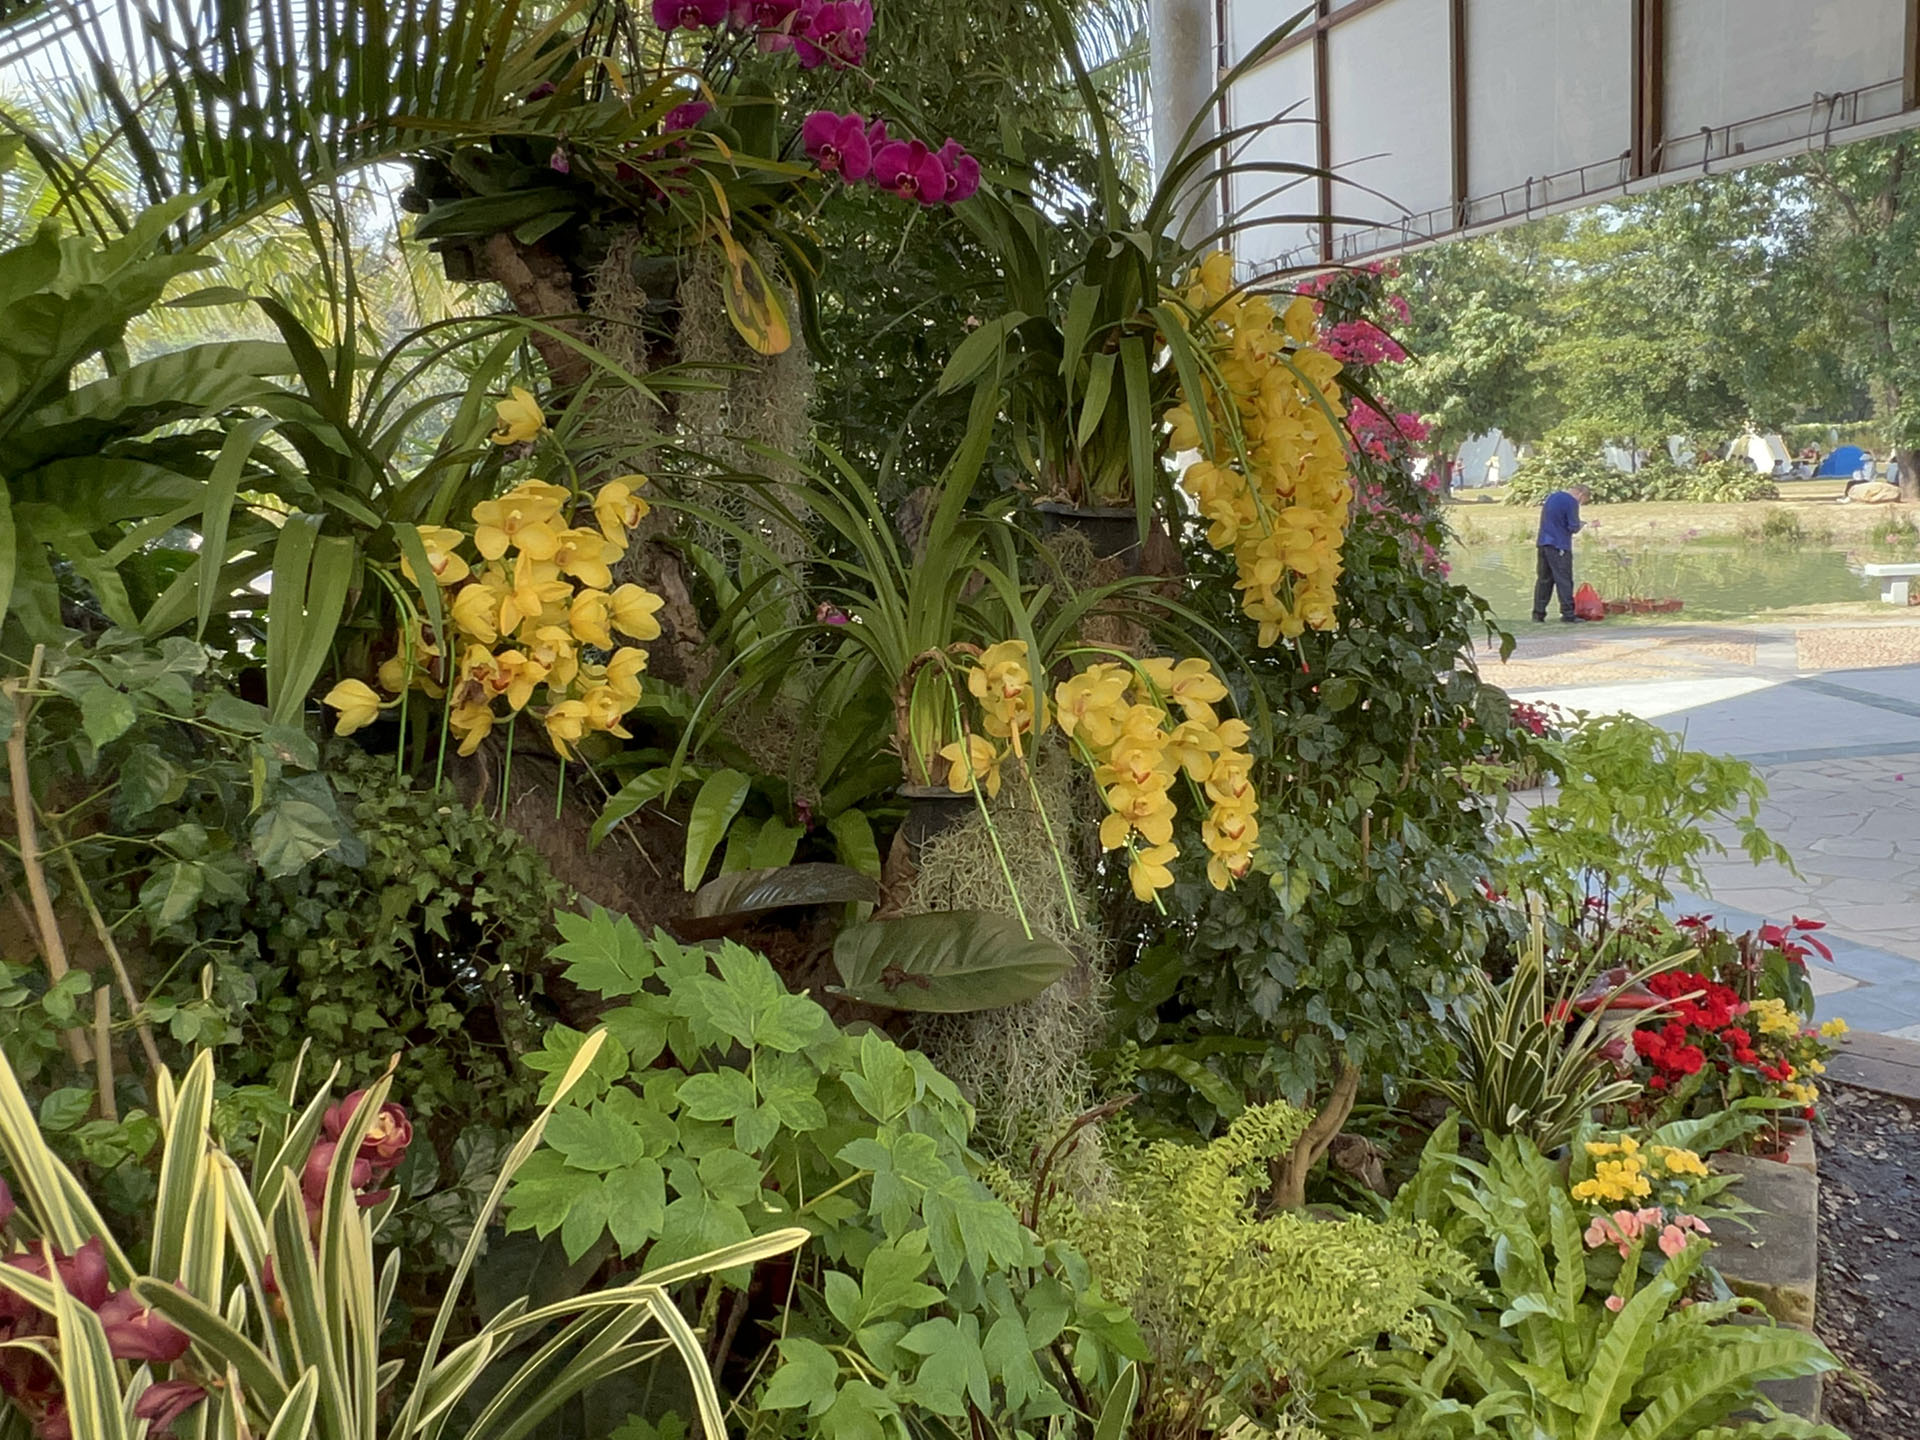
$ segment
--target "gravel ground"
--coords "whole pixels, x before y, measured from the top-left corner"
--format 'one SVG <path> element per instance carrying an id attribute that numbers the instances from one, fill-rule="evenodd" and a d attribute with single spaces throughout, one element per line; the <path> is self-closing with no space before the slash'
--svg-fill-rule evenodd
<path id="1" fill-rule="evenodd" d="M 1828 1087 L 1830 1130 L 1819 1139 L 1821 1242 L 1817 1327 L 1821 1336 L 1854 1372 L 1829 1381 L 1824 1419 L 1860 1440 L 1911 1440 L 1920 1435 L 1920 1113 L 1909 1103 L 1867 1091 L 1834 1085 Z"/>

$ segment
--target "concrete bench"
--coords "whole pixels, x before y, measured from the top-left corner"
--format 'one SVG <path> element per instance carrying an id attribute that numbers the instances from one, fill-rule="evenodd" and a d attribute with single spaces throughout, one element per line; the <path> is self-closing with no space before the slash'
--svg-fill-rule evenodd
<path id="1" fill-rule="evenodd" d="M 1909 603 L 1910 581 L 1915 577 L 1920 577 L 1920 563 L 1904 562 L 1900 563 L 1867 563 L 1862 566 L 1862 573 L 1868 577 L 1879 578 L 1886 580 L 1881 599 L 1886 603 L 1905 606 Z"/>

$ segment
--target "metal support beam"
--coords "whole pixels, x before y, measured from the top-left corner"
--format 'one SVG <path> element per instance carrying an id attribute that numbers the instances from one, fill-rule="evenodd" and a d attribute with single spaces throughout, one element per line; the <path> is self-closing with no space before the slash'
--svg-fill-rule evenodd
<path id="1" fill-rule="evenodd" d="M 1905 27 L 1902 57 L 1902 109 L 1907 110 L 1920 109 L 1920 0 L 1905 0 Z"/>
<path id="2" fill-rule="evenodd" d="M 1450 0 L 1449 23 L 1449 85 L 1451 136 L 1451 190 L 1456 226 L 1463 227 L 1469 223 L 1469 165 L 1467 43 L 1467 0 Z"/>
<path id="3" fill-rule="evenodd" d="M 1666 33 L 1666 0 L 1633 0 L 1632 102 L 1629 165 L 1631 177 L 1638 179 L 1658 172 L 1664 136 Z"/>
<path id="4" fill-rule="evenodd" d="M 1333 192 L 1329 81 L 1329 16 L 1332 0 L 1317 0 L 1318 17 L 1312 32 L 1313 85 L 1316 110 L 1316 163 L 1320 172 L 1318 180 L 1319 245 L 1321 262 L 1331 263 L 1334 257 L 1333 224 Z"/>

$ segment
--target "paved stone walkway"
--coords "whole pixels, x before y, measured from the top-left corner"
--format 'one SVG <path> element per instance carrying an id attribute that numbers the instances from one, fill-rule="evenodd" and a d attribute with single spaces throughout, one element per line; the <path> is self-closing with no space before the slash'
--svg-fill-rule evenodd
<path id="1" fill-rule="evenodd" d="M 1826 921 L 1836 964 L 1813 971 L 1822 1016 L 1842 1015 L 1855 1028 L 1920 1040 L 1920 621 L 1822 626 L 1543 626 L 1526 632 L 1509 662 L 1483 653 L 1482 671 L 1517 697 L 1591 712 L 1628 711 L 1683 732 L 1691 746 L 1744 757 L 1758 767 L 1770 786 L 1761 822 L 1792 855 L 1795 868 L 1753 865 L 1738 850 L 1706 867 L 1711 897 L 1685 897 L 1685 908 L 1710 911 L 1735 930 L 1796 915 Z"/>

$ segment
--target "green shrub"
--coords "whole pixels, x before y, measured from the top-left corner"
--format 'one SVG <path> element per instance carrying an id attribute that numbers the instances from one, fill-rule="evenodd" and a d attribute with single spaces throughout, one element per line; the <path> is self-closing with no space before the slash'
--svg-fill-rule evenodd
<path id="1" fill-rule="evenodd" d="M 1437 1333 L 1423 1306 L 1470 1283 L 1468 1263 L 1424 1223 L 1351 1217 L 1331 1221 L 1294 1210 L 1266 1213 L 1267 1164 L 1294 1145 L 1312 1117 L 1280 1102 L 1246 1110 L 1204 1148 L 1165 1140 L 1130 1152 L 1114 1145 L 1117 1180 L 1112 1194 L 1087 1203 L 1056 1194 L 1043 1209 L 1041 1229 L 1072 1241 L 1114 1297 L 1133 1306 L 1152 1354 L 1134 1440 L 1165 1440 L 1192 1434 L 1283 1431 L 1319 1370 L 1347 1356 L 1372 1352 L 1385 1337 L 1420 1349 L 1432 1345 Z"/>
<path id="2" fill-rule="evenodd" d="M 1508 487 L 1505 500 L 1510 505 L 1539 505 L 1550 493 L 1577 485 L 1589 486 L 1596 502 L 1635 498 L 1639 496 L 1610 493 L 1619 486 L 1622 473 L 1609 464 L 1596 448 L 1565 437 L 1552 437 L 1543 442 L 1517 467 Z"/>
<path id="3" fill-rule="evenodd" d="M 750 1436 L 868 1437 L 905 1425 L 914 1436 L 968 1436 L 970 1412 L 1005 1432 L 1038 1430 L 1114 1382 L 1117 1352 L 1140 1353 L 1139 1336 L 1125 1310 L 1104 1299 L 1084 1261 L 1062 1242 L 1043 1244 L 975 1176 L 978 1162 L 968 1148 L 971 1113 L 955 1088 L 921 1053 L 902 1050 L 877 1031 L 842 1032 L 813 1000 L 788 992 L 765 959 L 729 942 L 712 954 L 599 913 L 559 916 L 568 979 L 610 1001 L 603 1020 L 612 1039 L 546 1132 L 550 1148 L 528 1161 L 509 1192 L 510 1228 L 558 1236 L 572 1261 L 602 1243 L 653 1268 L 792 1225 L 806 1226 L 817 1237 L 765 1307 L 743 1274 L 694 1298 L 701 1323 L 728 1337 L 715 1347 L 716 1369 L 747 1376 L 739 1394 Z M 586 1036 L 558 1025 L 528 1063 L 551 1078 L 567 1068 Z"/>
<path id="4" fill-rule="evenodd" d="M 1506 496 L 1507 503 L 1537 505 L 1551 492 L 1584 483 L 1591 491 L 1594 503 L 1658 501 L 1716 503 L 1779 498 L 1777 485 L 1742 459 L 1706 460 L 1688 468 L 1677 465 L 1659 451 L 1635 471 L 1622 471 L 1606 461 L 1597 448 L 1566 436 L 1548 439 L 1517 470 Z"/>

